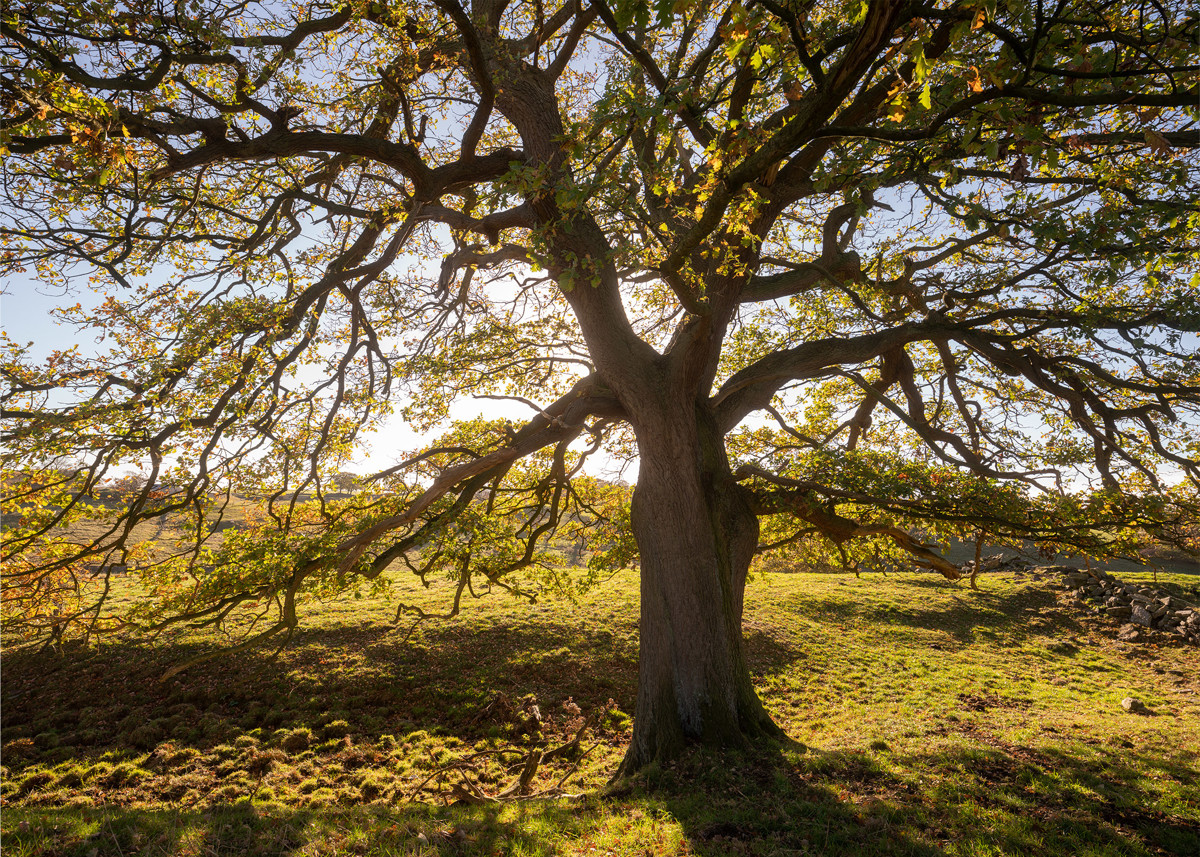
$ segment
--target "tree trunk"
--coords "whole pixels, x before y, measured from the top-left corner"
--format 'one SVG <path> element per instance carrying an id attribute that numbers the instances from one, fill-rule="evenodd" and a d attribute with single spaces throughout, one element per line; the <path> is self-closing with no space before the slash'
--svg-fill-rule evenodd
<path id="1" fill-rule="evenodd" d="M 639 547 L 641 570 L 640 653 L 639 682 L 633 738 L 617 776 L 628 774 L 652 761 L 675 758 L 689 742 L 721 746 L 743 746 L 753 738 L 782 735 L 754 692 L 744 655 L 741 626 L 745 582 L 758 537 L 758 520 L 732 476 L 718 431 L 702 408 L 691 410 L 685 406 L 652 420 L 643 420 L 637 428 L 641 466 L 633 498 L 633 528 Z"/>

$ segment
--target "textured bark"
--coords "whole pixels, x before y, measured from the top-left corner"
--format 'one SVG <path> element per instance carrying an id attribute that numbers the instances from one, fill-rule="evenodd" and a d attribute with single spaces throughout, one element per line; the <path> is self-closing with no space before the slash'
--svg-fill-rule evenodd
<path id="1" fill-rule="evenodd" d="M 634 496 L 634 527 L 641 559 L 641 621 L 639 683 L 633 740 L 618 774 L 629 773 L 652 761 L 673 758 L 691 743 L 738 747 L 757 737 L 781 735 L 753 690 L 743 651 L 741 625 L 745 580 L 758 539 L 758 521 L 731 474 L 716 414 L 704 402 L 715 374 L 724 330 L 737 305 L 732 299 L 689 321 L 675 341 L 674 356 L 665 359 L 635 334 L 626 314 L 612 250 L 602 229 L 586 210 L 561 211 L 552 187 L 569 186 L 561 140 L 563 129 L 550 73 L 522 65 L 497 68 L 497 106 L 519 131 L 527 158 L 555 178 L 524 201 L 543 227 L 547 254 L 541 261 L 557 279 L 574 284 L 565 291 L 600 377 L 620 402 L 637 435 L 641 468 Z M 713 295 L 724 294 L 720 283 L 713 282 Z M 493 51 L 493 60 L 502 65 L 502 53 Z"/>
<path id="2" fill-rule="evenodd" d="M 674 758 L 691 742 L 718 746 L 742 746 L 752 739 L 783 734 L 770 718 L 753 689 L 744 655 L 741 625 L 746 576 L 758 537 L 757 519 L 734 482 L 713 419 L 702 410 L 678 407 L 638 426 L 641 467 L 633 501 L 633 524 L 641 555 L 641 598 L 639 683 L 633 739 L 618 774 L 628 774 L 653 761 Z"/>

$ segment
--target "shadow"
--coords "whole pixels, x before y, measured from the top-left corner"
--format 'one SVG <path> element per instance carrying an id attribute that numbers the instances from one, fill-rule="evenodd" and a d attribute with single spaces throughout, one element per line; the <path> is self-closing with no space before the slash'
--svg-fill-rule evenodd
<path id="1" fill-rule="evenodd" d="M 35 761 L 49 765 L 68 758 L 133 757 L 163 743 L 205 749 L 248 733 L 264 740 L 273 730 L 308 728 L 319 737 L 336 720 L 339 731 L 369 740 L 423 729 L 468 741 L 493 736 L 494 727 L 479 715 L 499 693 L 514 699 L 534 694 L 545 709 L 571 697 L 584 711 L 605 706 L 610 698 L 624 711 L 632 711 L 636 690 L 637 642 L 611 630 L 544 620 L 519 623 L 515 619 L 495 622 L 481 634 L 450 622 L 429 626 L 407 641 L 391 625 L 300 630 L 280 656 L 261 649 L 204 662 L 165 683 L 158 680 L 169 667 L 207 650 L 195 645 L 146 646 L 130 642 L 109 644 L 97 653 L 16 651 L 5 653 L 3 661 L 4 694 L 0 723 L 5 739 L 5 765 L 16 770 Z M 32 739 L 34 746 L 12 747 L 12 739 Z"/>
<path id="2" fill-rule="evenodd" d="M 746 625 L 743 634 L 743 644 L 747 662 L 753 675 L 757 676 L 763 673 L 776 672 L 806 659 L 807 655 L 802 648 L 785 638 L 753 625 Z"/>
<path id="3" fill-rule="evenodd" d="M 614 701 L 623 712 L 633 712 L 637 665 L 636 622 L 625 615 L 602 624 L 544 610 L 481 622 L 429 624 L 406 640 L 391 626 L 364 624 L 303 630 L 278 658 L 256 651 L 199 665 L 168 683 L 157 681 L 167 668 L 201 650 L 189 642 L 160 647 L 113 643 L 95 654 L 6 652 L 3 659 L 4 840 L 14 854 L 66 855 L 167 854 L 559 854 L 565 840 L 581 853 L 692 853 L 706 857 L 746 855 L 1007 853 L 1024 854 L 1112 853 L 1190 855 L 1200 853 L 1194 798 L 1177 797 L 1200 778 L 1200 760 L 1192 753 L 1126 746 L 1009 743 L 972 724 L 940 718 L 914 751 L 892 751 L 883 740 L 819 751 L 790 742 L 737 752 L 693 751 L 674 764 L 650 768 L 610 790 L 572 802 L 437 806 L 408 802 L 397 783 L 406 760 L 452 746 L 529 742 L 499 710 L 536 696 L 549 735 L 568 732 L 565 700 L 588 712 Z M 779 609 L 814 622 L 859 618 L 886 633 L 914 628 L 968 642 L 983 630 L 1011 641 L 1036 635 L 1023 611 L 1055 607 L 1052 593 L 1027 588 L 1011 594 L 950 589 L 934 604 L 921 594 L 946 584 L 916 579 L 888 603 L 865 592 L 805 593 Z M 746 626 L 746 657 L 758 676 L 804 663 L 804 638 L 753 616 Z M 1000 695 L 957 694 L 957 706 L 973 713 L 1013 703 Z M 601 737 L 614 767 L 629 734 L 620 721 L 605 725 Z M 296 776 L 285 796 L 261 787 L 270 772 Z M 1054 628 L 1067 633 L 1080 627 L 1070 616 L 1055 612 Z M 386 790 L 370 784 L 372 770 L 394 777 Z"/>
<path id="4" fill-rule="evenodd" d="M 652 767 L 616 789 L 630 789 L 627 812 L 640 801 L 680 823 L 690 853 L 711 857 L 730 857 L 742 854 L 796 855 L 903 854 L 926 857 L 944 853 L 934 844 L 919 840 L 888 803 L 874 799 L 858 802 L 858 795 L 903 787 L 866 752 L 806 752 L 802 746 L 789 741 L 778 747 L 762 746 L 744 752 L 698 750 L 666 768 Z"/>
<path id="5" fill-rule="evenodd" d="M 500 806 L 474 807 L 374 806 L 358 812 L 315 812 L 243 803 L 215 805 L 200 812 L 111 807 L 59 812 L 52 818 L 23 819 L 5 832 L 5 850 L 44 857 L 105 857 L 134 854 L 144 857 L 165 857 L 178 854 L 245 855 L 249 857 L 282 857 L 294 854 L 434 854 L 457 857 L 461 855 L 517 853 L 548 856 L 560 853 L 558 843 L 544 839 L 521 824 L 526 812 L 518 811 L 515 818 L 501 818 Z M 539 823 L 553 825 L 561 834 L 583 836 L 577 814 L 565 808 L 539 808 Z"/>
<path id="6" fill-rule="evenodd" d="M 941 752 L 897 758 L 899 764 L 946 772 L 954 783 L 953 789 L 937 789 L 925 798 L 941 799 L 948 828 L 959 832 L 959 842 L 969 845 L 962 850 L 1020 854 L 1098 852 L 1188 855 L 1200 853 L 1200 823 L 1160 809 L 1155 792 L 1160 780 L 1167 779 L 1182 784 L 1197 781 L 1196 759 L 1183 751 L 1169 760 L 1156 754 L 1100 749 L 1085 755 L 1072 755 L 1060 749 L 1041 750 L 986 737 L 990 747 L 958 747 Z M 977 827 L 981 816 L 1001 820 L 985 829 Z"/>
<path id="7" fill-rule="evenodd" d="M 1000 639 L 1008 643 L 1018 643 L 1043 634 L 1051 624 L 1057 633 L 1078 634 L 1086 630 L 1079 620 L 1068 612 L 1058 610 L 1054 592 L 1030 587 L 1015 592 L 997 593 L 985 589 L 974 591 L 947 581 L 913 578 L 902 580 L 903 587 L 913 595 L 907 604 L 883 603 L 870 597 L 869 583 L 850 589 L 845 597 L 814 594 L 789 601 L 788 608 L 794 614 L 814 622 L 859 620 L 878 623 L 880 627 L 899 626 L 947 635 L 960 644 L 975 642 L 982 633 L 990 641 Z M 1052 609 L 1055 614 L 1052 621 L 1026 615 L 1030 613 L 1038 614 Z"/>
<path id="8" fill-rule="evenodd" d="M 1155 790 L 1165 777 L 1182 786 L 1200 776 L 1196 758 L 1182 749 L 1173 759 L 1116 751 L 1081 757 L 988 739 L 992 745 L 960 746 L 919 754 L 900 754 L 874 747 L 800 753 L 795 744 L 740 753 L 697 751 L 667 768 L 652 768 L 613 788 L 621 812 L 636 812 L 639 805 L 670 814 L 682 827 L 691 853 L 708 857 L 754 854 L 786 855 L 903 854 L 921 857 L 947 853 L 1029 855 L 1085 853 L 1145 853 L 1186 856 L 1200 854 L 1200 823 L 1159 808 Z"/>
<path id="9" fill-rule="evenodd" d="M 498 621 L 481 633 L 448 622 L 423 628 L 419 639 L 406 640 L 389 625 L 298 631 L 290 647 L 275 658 L 261 649 L 202 663 L 165 683 L 159 679 L 169 667 L 205 651 L 197 645 L 146 646 L 133 643 L 111 643 L 98 653 L 13 651 L 4 655 L 0 726 L 4 734 L 3 764 L 14 774 L 32 766 L 53 767 L 70 761 L 83 766 L 137 760 L 166 743 L 174 754 L 190 749 L 205 753 L 248 735 L 264 746 L 279 746 L 289 731 L 309 730 L 314 748 L 348 735 L 366 744 L 422 732 L 468 744 L 489 740 L 526 740 L 508 719 L 491 714 L 497 699 L 510 709 L 531 698 L 537 701 L 549 729 L 565 720 L 560 704 L 569 699 L 586 713 L 614 703 L 618 710 L 632 714 L 636 695 L 637 651 L 633 629 L 582 628 L 544 619 L 536 622 Z M 755 674 L 780 669 L 805 657 L 802 651 L 763 630 L 751 628 L 746 635 L 747 657 Z"/>
<path id="10" fill-rule="evenodd" d="M 877 744 L 829 751 L 808 750 L 793 742 L 738 751 L 693 750 L 673 764 L 650 767 L 600 793 L 576 801 L 498 806 L 374 805 L 313 810 L 239 802 L 190 811 L 111 806 L 59 809 L 51 813 L 25 808 L 5 811 L 5 845 L 15 853 L 70 857 L 194 853 L 261 855 L 321 854 L 560 854 L 565 842 L 581 853 L 691 853 L 702 857 L 899 854 L 926 857 L 952 852 L 1021 855 L 1100 853 L 1188 855 L 1200 854 L 1200 824 L 1156 806 L 1155 791 L 1166 776 L 1181 784 L 1196 781 L 1198 761 L 1184 750 L 1164 759 L 1118 749 L 1084 757 L 976 735 L 971 746 L 953 745 L 927 752 L 897 753 Z"/>

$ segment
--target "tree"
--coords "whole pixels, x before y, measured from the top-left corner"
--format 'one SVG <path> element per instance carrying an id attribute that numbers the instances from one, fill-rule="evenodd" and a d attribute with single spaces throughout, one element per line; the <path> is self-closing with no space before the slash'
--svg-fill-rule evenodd
<path id="1" fill-rule="evenodd" d="M 440 567 L 460 580 L 530 592 L 529 574 L 552 575 L 555 526 L 605 529 L 600 561 L 641 565 L 641 659 L 635 733 L 623 770 L 676 754 L 689 741 L 731 745 L 778 732 L 753 690 L 742 648 L 741 618 L 747 570 L 757 549 L 824 543 L 849 566 L 882 551 L 955 577 L 930 536 L 973 532 L 1101 552 L 1145 534 L 1175 532 L 1195 507 L 1200 403 L 1196 15 L 1180 2 L 812 0 L 565 0 L 559 5 L 533 0 L 184 4 L 139 0 L 108 6 L 16 0 L 3 12 L 5 267 L 64 284 L 91 277 L 104 300 L 62 308 L 63 317 L 108 336 L 108 354 L 59 351 L 39 363 L 21 343 L 7 343 L 5 410 L 11 495 L 36 511 L 6 538 L 23 574 L 127 550 L 133 524 L 157 515 L 191 515 L 191 546 L 141 564 L 159 599 L 133 620 L 154 631 L 179 620 L 223 622 L 244 605 L 272 605 L 274 620 L 249 643 L 295 627 L 298 592 L 351 587 L 401 561 L 422 574 Z M 534 407 L 528 422 L 469 421 L 370 480 L 373 490 L 335 504 L 323 492 L 361 438 L 395 413 L 422 430 L 441 423 L 452 400 L 469 395 L 508 397 Z M 104 535 L 77 544 L 61 533 L 106 472 L 124 462 L 187 477 L 188 491 L 155 501 L 139 495 Z M 215 545 L 207 534 L 231 493 L 267 497 L 265 523 Z M 639 461 L 631 505 L 580 467 L 600 447 Z M 69 484 L 37 476 L 62 460 L 88 462 Z M 103 594 L 81 599 L 78 617 L 100 617 Z"/>
<path id="2" fill-rule="evenodd" d="M 359 474 L 347 471 L 342 471 L 335 474 L 332 478 L 332 483 L 340 492 L 351 493 L 360 487 L 361 481 Z"/>

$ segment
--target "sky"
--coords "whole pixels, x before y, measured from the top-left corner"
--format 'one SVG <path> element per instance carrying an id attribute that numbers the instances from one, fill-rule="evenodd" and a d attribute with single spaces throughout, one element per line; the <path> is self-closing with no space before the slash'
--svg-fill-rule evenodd
<path id="1" fill-rule="evenodd" d="M 28 274 L 11 278 L 0 285 L 0 329 L 14 341 L 22 344 L 31 342 L 30 356 L 37 361 L 57 350 L 65 350 L 77 345 L 84 354 L 100 342 L 94 332 L 77 330 L 74 325 L 61 322 L 52 315 L 54 308 L 79 302 L 86 306 L 97 303 L 96 293 L 83 287 L 72 288 L 68 293 L 61 287 L 44 283 Z M 396 413 L 383 429 L 366 436 L 348 469 L 364 475 L 388 468 L 405 458 L 407 454 L 425 445 L 429 436 L 413 430 Z M 451 408 L 451 419 L 466 420 L 481 417 L 488 419 L 509 419 L 518 425 L 532 416 L 531 410 L 524 404 L 486 399 L 465 398 L 458 401 Z M 612 478 L 627 478 L 628 474 L 618 473 L 616 464 L 598 453 L 591 460 L 587 472 Z M 119 475 L 136 472 L 130 467 L 121 471 Z M 429 434 L 435 436 L 440 432 L 436 430 Z"/>

